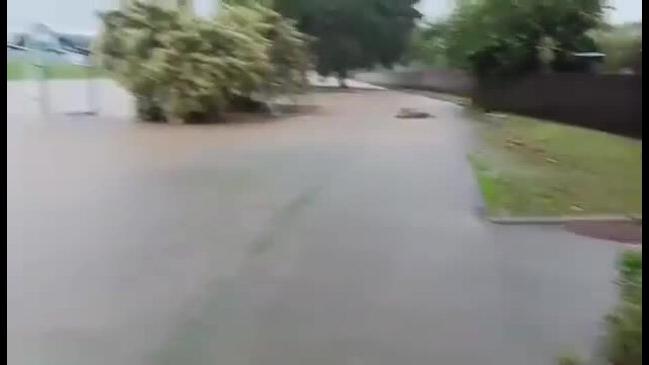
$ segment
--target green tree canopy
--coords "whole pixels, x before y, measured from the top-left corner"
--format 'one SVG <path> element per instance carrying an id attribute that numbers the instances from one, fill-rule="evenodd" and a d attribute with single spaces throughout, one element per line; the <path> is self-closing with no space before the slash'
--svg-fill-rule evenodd
<path id="1" fill-rule="evenodd" d="M 389 66 L 400 59 L 407 47 L 415 21 L 422 15 L 413 8 L 418 0 L 275 0 L 275 7 L 281 13 L 296 20 L 299 29 L 315 38 L 312 48 L 316 57 L 317 72 L 324 75 L 335 73 L 341 78 L 346 77 L 348 71 L 355 68 L 371 67 L 376 64 Z"/>
<path id="2" fill-rule="evenodd" d="M 495 75 L 515 75 L 540 69 L 539 50 L 549 51 L 541 45 L 551 44 L 555 47 L 550 68 L 557 70 L 569 70 L 576 66 L 573 52 L 594 51 L 598 49 L 587 32 L 601 24 L 606 0 L 475 0 L 458 2 L 457 7 L 450 20 L 450 29 L 448 33 L 447 53 L 450 63 L 472 70 L 480 76 Z"/>
<path id="3" fill-rule="evenodd" d="M 605 26 L 592 32 L 592 36 L 598 46 L 606 55 L 604 65 L 604 69 L 608 72 L 616 73 L 622 71 L 631 69 L 632 70 L 637 68 L 639 62 L 641 62 L 642 38 L 642 23 L 630 23 L 617 26 Z"/>
<path id="4" fill-rule="evenodd" d="M 447 34 L 449 30 L 449 24 L 446 20 L 442 22 L 419 24 L 412 33 L 409 47 L 405 59 L 407 61 L 420 63 L 427 66 L 444 68 L 448 66 L 448 61 L 446 52 Z"/>

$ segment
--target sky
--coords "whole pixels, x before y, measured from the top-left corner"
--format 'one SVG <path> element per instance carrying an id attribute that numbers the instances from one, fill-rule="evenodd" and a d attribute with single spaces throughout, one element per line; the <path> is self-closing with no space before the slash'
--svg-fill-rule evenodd
<path id="1" fill-rule="evenodd" d="M 40 22 L 50 25 L 56 30 L 67 32 L 94 33 L 98 28 L 98 20 L 94 12 L 116 7 L 118 0 L 7 0 L 7 27 L 8 32 L 24 31 L 31 23 Z M 611 5 L 617 8 L 609 14 L 610 22 L 619 23 L 633 21 L 640 21 L 642 17 L 642 0 L 610 0 Z M 418 7 L 427 18 L 433 19 L 443 17 L 451 11 L 455 0 L 420 0 Z M 194 0 L 195 8 L 199 14 L 209 14 L 218 0 Z"/>

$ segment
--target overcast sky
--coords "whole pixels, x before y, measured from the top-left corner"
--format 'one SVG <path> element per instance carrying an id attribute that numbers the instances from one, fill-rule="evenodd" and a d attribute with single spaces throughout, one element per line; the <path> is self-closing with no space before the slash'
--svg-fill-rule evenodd
<path id="1" fill-rule="evenodd" d="M 42 22 L 48 24 L 57 30 L 73 32 L 95 32 L 99 23 L 94 15 L 97 10 L 113 8 L 117 4 L 117 0 L 7 0 L 7 25 L 8 31 L 21 31 L 34 22 Z M 642 20 L 642 0 L 609 0 L 616 9 L 609 14 L 610 20 L 615 23 Z M 454 0 L 420 0 L 419 8 L 425 16 L 432 19 L 442 17 L 448 14 L 452 8 Z M 218 0 L 194 0 L 195 7 L 200 14 L 209 14 Z"/>

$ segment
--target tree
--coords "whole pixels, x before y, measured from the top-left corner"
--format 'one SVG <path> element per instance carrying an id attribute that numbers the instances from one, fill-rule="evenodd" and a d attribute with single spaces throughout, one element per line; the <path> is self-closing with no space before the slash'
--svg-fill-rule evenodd
<path id="1" fill-rule="evenodd" d="M 615 73 L 626 70 L 634 70 L 641 59 L 642 39 L 642 23 L 631 23 L 618 26 L 604 26 L 592 32 L 592 37 L 605 55 L 604 67 L 605 71 Z"/>
<path id="2" fill-rule="evenodd" d="M 279 12 L 296 20 L 298 28 L 303 32 L 316 38 L 311 47 L 316 57 L 316 70 L 323 75 L 336 74 L 341 82 L 342 87 L 349 71 L 356 68 L 371 67 L 378 63 L 388 67 L 400 59 L 407 47 L 415 21 L 422 15 L 413 8 L 417 0 L 276 0 L 275 5 Z"/>
<path id="3" fill-rule="evenodd" d="M 551 64 L 552 70 L 573 70 L 577 64 L 572 54 L 575 52 L 594 51 L 598 49 L 588 32 L 601 24 L 603 12 L 605 8 L 605 0 L 477 0 L 459 2 L 450 20 L 447 54 L 451 63 L 471 70 L 479 76 L 508 75 L 518 75 L 538 70 L 542 66 L 539 57 L 539 45 L 552 44 L 554 48 Z"/>
<path id="4" fill-rule="evenodd" d="M 557 49 L 557 45 L 553 38 L 546 36 L 539 40 L 537 48 L 538 59 L 543 70 L 547 72 L 552 69 L 552 64 L 556 58 L 555 53 Z"/>

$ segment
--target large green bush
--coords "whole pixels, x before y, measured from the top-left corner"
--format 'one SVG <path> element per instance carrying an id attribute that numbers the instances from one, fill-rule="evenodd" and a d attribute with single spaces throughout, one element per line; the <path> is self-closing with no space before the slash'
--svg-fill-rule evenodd
<path id="1" fill-rule="evenodd" d="M 216 119 L 232 99 L 249 97 L 254 92 L 272 93 L 292 85 L 298 85 L 304 82 L 303 74 L 308 64 L 305 36 L 298 32 L 291 23 L 272 10 L 256 4 L 247 5 L 223 5 L 215 19 L 206 19 L 194 16 L 190 12 L 141 2 L 134 2 L 124 9 L 102 13 L 104 29 L 97 46 L 100 62 L 123 86 L 135 95 L 139 117 L 148 120 L 186 121 L 200 121 Z"/>

